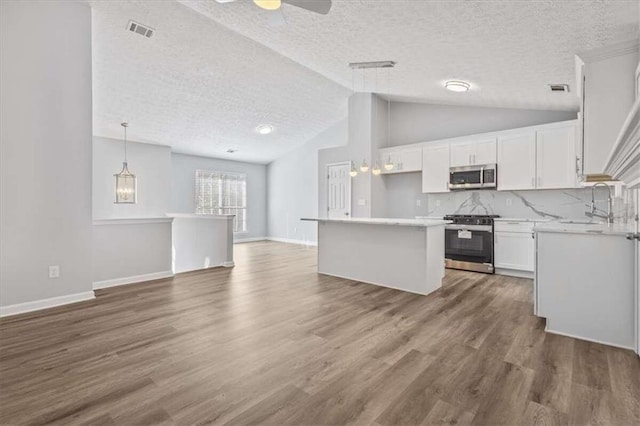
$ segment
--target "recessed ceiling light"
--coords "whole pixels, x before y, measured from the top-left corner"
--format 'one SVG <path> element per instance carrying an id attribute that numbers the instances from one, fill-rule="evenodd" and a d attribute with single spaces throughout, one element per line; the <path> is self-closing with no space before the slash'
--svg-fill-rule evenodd
<path id="1" fill-rule="evenodd" d="M 455 80 L 451 80 L 446 82 L 445 83 L 445 88 L 451 91 L 458 92 L 467 92 L 470 88 L 470 84 L 466 82 L 462 81 Z"/>
<path id="2" fill-rule="evenodd" d="M 274 127 L 271 125 L 261 125 L 256 128 L 256 129 L 259 134 L 266 135 L 271 133 L 274 131 Z"/>

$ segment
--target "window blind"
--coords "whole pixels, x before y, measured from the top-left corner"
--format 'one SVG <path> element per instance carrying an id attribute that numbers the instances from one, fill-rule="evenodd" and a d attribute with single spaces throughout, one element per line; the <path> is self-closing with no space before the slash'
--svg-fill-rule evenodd
<path id="1" fill-rule="evenodd" d="M 247 228 L 246 211 L 247 206 L 246 189 L 246 174 L 196 170 L 195 183 L 195 196 L 196 214 L 210 214 L 214 215 L 229 214 L 235 214 L 234 225 L 234 232 L 246 232 Z"/>

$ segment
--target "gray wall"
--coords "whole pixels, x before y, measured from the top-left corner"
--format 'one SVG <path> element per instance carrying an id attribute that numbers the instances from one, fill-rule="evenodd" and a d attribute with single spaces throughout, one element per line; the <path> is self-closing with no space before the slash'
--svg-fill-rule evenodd
<path id="1" fill-rule="evenodd" d="M 195 213 L 195 170 L 203 170 L 242 173 L 247 173 L 247 224 L 248 232 L 244 234 L 237 234 L 236 239 L 265 237 L 267 233 L 267 204 L 266 200 L 267 184 L 266 165 L 240 162 L 204 157 L 173 153 L 172 157 L 171 202 L 170 207 L 171 213 Z"/>
<path id="2" fill-rule="evenodd" d="M 396 146 L 488 132 L 529 126 L 573 119 L 577 117 L 577 112 L 475 107 L 455 106 L 419 103 L 391 102 L 391 131 L 392 137 L 389 146 Z"/>
<path id="3" fill-rule="evenodd" d="M 92 86 L 91 75 L 91 11 L 88 5 L 75 2 L 11 2 L 1 1 L 1 58 L 0 62 L 1 120 L 1 143 L 0 250 L 2 254 L 0 266 L 0 305 L 5 306 L 55 297 L 92 291 L 91 260 L 91 236 L 92 232 L 91 195 Z M 48 279 L 48 265 L 60 265 L 60 279 Z"/>
<path id="4" fill-rule="evenodd" d="M 318 183 L 320 176 L 318 165 L 318 151 L 324 148 L 347 144 L 347 123 L 345 119 L 326 130 L 295 150 L 269 164 L 267 169 L 268 177 L 268 233 L 269 237 L 291 240 L 295 240 L 313 243 L 317 241 L 317 223 L 300 221 L 300 217 L 317 217 L 319 208 Z"/>

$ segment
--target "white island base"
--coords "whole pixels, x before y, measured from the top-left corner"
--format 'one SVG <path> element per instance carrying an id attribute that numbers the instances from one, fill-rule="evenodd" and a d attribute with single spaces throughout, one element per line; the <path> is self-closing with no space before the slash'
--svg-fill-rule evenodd
<path id="1" fill-rule="evenodd" d="M 324 274 L 382 286 L 424 295 L 431 293 L 441 287 L 444 274 L 444 221 L 430 220 L 374 219 L 304 219 L 318 222 L 318 272 Z"/>

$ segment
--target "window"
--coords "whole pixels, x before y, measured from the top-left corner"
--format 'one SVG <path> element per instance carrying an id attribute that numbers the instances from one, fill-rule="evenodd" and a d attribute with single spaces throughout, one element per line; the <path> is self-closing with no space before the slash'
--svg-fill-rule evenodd
<path id="1" fill-rule="evenodd" d="M 211 214 L 215 215 L 230 214 L 235 214 L 234 225 L 234 232 L 247 232 L 246 209 L 246 174 L 220 172 L 197 170 L 195 178 L 196 214 Z"/>

